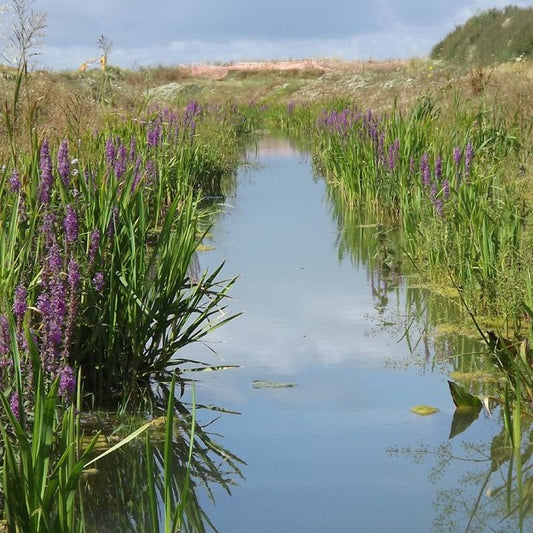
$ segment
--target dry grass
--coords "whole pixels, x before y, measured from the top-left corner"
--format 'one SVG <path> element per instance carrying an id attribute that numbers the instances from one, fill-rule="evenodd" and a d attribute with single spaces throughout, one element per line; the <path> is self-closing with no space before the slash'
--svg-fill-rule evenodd
<path id="1" fill-rule="evenodd" d="M 409 61 L 368 62 L 318 61 L 246 63 L 217 66 L 190 67 L 160 67 L 130 71 L 110 67 L 108 71 L 113 94 L 113 107 L 102 107 L 97 97 L 101 79 L 101 71 L 51 73 L 47 72 L 32 72 L 29 79 L 29 102 L 37 111 L 33 118 L 34 126 L 40 134 L 46 133 L 53 136 L 76 135 L 100 126 L 107 112 L 121 113 L 134 111 L 149 103 L 165 105 L 182 105 L 193 98 L 206 103 L 222 103 L 226 102 L 267 104 L 296 102 L 303 103 L 341 99 L 349 101 L 363 109 L 371 109 L 376 112 L 385 112 L 395 106 L 401 110 L 408 110 L 421 95 L 430 95 L 444 111 L 458 98 L 477 106 L 482 98 L 486 104 L 498 106 L 509 120 L 520 121 L 525 133 L 530 135 L 533 115 L 533 97 L 530 89 L 533 78 L 533 64 L 526 61 L 501 65 L 490 69 L 469 71 L 427 60 L 415 59 Z M 15 73 L 8 69 L 0 69 L 0 93 L 9 99 L 14 87 Z M 4 125 L 0 123 L 0 134 L 4 133 Z"/>

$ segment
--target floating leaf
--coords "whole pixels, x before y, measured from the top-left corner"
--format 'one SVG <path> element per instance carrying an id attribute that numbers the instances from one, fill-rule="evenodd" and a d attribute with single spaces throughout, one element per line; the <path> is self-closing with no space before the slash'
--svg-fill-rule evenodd
<path id="1" fill-rule="evenodd" d="M 450 390 L 453 401 L 456 407 L 460 408 L 463 407 L 476 408 L 480 409 L 482 405 L 481 401 L 478 397 L 471 394 L 455 383 L 448 380 Z"/>
<path id="2" fill-rule="evenodd" d="M 265 380 L 254 380 L 252 383 L 254 388 L 289 388 L 294 387 L 297 385 L 293 383 L 280 382 L 276 382 Z"/>
<path id="3" fill-rule="evenodd" d="M 439 412 L 439 409 L 430 406 L 424 405 L 416 405 L 409 410 L 414 413 L 423 416 L 425 416 L 433 414 Z"/>

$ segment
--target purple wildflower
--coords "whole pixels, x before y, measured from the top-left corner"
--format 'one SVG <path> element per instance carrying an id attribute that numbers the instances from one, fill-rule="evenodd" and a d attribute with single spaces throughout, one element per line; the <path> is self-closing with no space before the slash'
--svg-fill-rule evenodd
<path id="1" fill-rule="evenodd" d="M 395 168 L 399 149 L 399 139 L 396 139 L 393 144 L 389 146 L 388 155 L 388 167 L 391 172 L 393 172 Z"/>
<path id="2" fill-rule="evenodd" d="M 116 152 L 115 147 L 111 138 L 108 138 L 106 142 L 105 149 L 106 158 L 107 162 L 111 165 L 113 165 L 115 161 Z"/>
<path id="3" fill-rule="evenodd" d="M 65 234 L 68 243 L 75 243 L 78 238 L 78 222 L 76 212 L 70 204 L 66 208 L 66 215 L 63 222 Z"/>
<path id="4" fill-rule="evenodd" d="M 141 159 L 142 158 L 138 157 L 135 164 L 134 173 L 134 178 L 131 186 L 131 190 L 132 192 L 136 190 L 139 183 L 142 177 L 142 176 L 140 169 L 141 163 Z"/>
<path id="5" fill-rule="evenodd" d="M 127 153 L 126 149 L 122 143 L 119 146 L 115 163 L 114 168 L 116 178 L 119 180 L 124 176 L 126 170 L 127 158 Z"/>
<path id="6" fill-rule="evenodd" d="M 434 202 L 436 212 L 440 218 L 441 217 L 443 216 L 443 203 L 441 198 L 436 198 Z"/>
<path id="7" fill-rule="evenodd" d="M 147 142 L 149 147 L 151 147 L 155 148 L 160 143 L 161 137 L 161 126 L 160 124 L 156 124 L 153 129 L 147 131 Z"/>
<path id="8" fill-rule="evenodd" d="M 59 247 L 55 242 L 50 248 L 48 258 L 48 267 L 51 274 L 55 276 L 59 274 L 61 270 L 63 263 Z"/>
<path id="9" fill-rule="evenodd" d="M 15 294 L 13 308 L 13 312 L 16 318 L 20 320 L 24 317 L 27 309 L 27 291 L 25 287 L 19 285 L 15 289 Z"/>
<path id="10" fill-rule="evenodd" d="M 0 356 L 4 357 L 8 354 L 10 346 L 10 340 L 9 323 L 7 317 L 4 315 L 0 315 Z"/>
<path id="11" fill-rule="evenodd" d="M 66 140 L 63 140 L 59 148 L 58 153 L 58 172 L 65 186 L 68 186 L 70 182 L 70 162 L 69 157 L 68 144 Z"/>
<path id="12" fill-rule="evenodd" d="M 457 166 L 458 168 L 461 162 L 462 154 L 460 148 L 456 146 L 454 149 L 453 153 L 453 157 L 456 168 Z"/>
<path id="13" fill-rule="evenodd" d="M 14 391 L 11 396 L 10 401 L 10 408 L 14 416 L 18 419 L 20 419 L 19 404 L 20 406 L 18 391 Z"/>
<path id="14" fill-rule="evenodd" d="M 42 228 L 43 235 L 44 234 L 47 245 L 50 246 L 55 240 L 55 235 L 54 231 L 56 220 L 55 214 L 50 212 L 46 212 L 43 217 Z"/>
<path id="15" fill-rule="evenodd" d="M 101 272 L 96 272 L 93 278 L 93 285 L 96 291 L 98 292 L 102 292 L 104 287 L 104 282 L 105 282 L 104 278 L 104 274 Z"/>
<path id="16" fill-rule="evenodd" d="M 19 173 L 17 169 L 14 169 L 9 179 L 9 186 L 10 190 L 14 193 L 19 191 L 21 186 Z"/>
<path id="17" fill-rule="evenodd" d="M 39 199 L 41 203 L 45 204 L 49 203 L 53 183 L 52 166 L 48 143 L 45 138 L 41 146 L 40 153 L 40 163 L 41 177 L 39 195 Z"/>
<path id="18" fill-rule="evenodd" d="M 442 159 L 440 155 L 436 157 L 435 166 L 435 179 L 437 183 L 439 183 L 441 179 L 442 173 Z"/>
<path id="19" fill-rule="evenodd" d="M 78 263 L 74 259 L 70 259 L 68 266 L 68 279 L 69 285 L 72 290 L 78 287 L 80 283 L 81 279 L 80 271 Z"/>
<path id="20" fill-rule="evenodd" d="M 93 264 L 100 244 L 100 232 L 97 228 L 92 231 L 90 238 L 89 251 L 88 256 L 89 264 Z"/>
<path id="21" fill-rule="evenodd" d="M 73 369 L 67 364 L 60 370 L 60 374 L 59 393 L 63 398 L 69 397 L 73 394 L 76 388 L 76 380 Z"/>

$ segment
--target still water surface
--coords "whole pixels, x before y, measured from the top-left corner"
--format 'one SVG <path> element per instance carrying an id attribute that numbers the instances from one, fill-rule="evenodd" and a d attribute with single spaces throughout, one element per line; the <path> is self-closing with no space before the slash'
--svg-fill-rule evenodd
<path id="1" fill-rule="evenodd" d="M 216 404 L 241 414 L 225 414 L 210 428 L 221 435 L 221 443 L 247 463 L 231 497 L 215 491 L 216 505 L 205 503 L 207 513 L 222 533 L 397 532 L 466 531 L 471 510 L 481 493 L 480 515 L 494 513 L 494 501 L 487 496 L 492 485 L 482 486 L 491 466 L 490 453 L 486 448 L 501 429 L 499 416 L 482 414 L 473 426 L 452 440 L 448 439 L 454 408 L 447 388 L 447 365 L 410 364 L 414 357 L 399 327 L 381 327 L 383 310 L 372 291 L 370 266 L 339 256 L 339 226 L 334 219 L 323 179 L 314 179 L 310 158 L 283 139 L 263 139 L 249 155 L 250 165 L 241 167 L 223 214 L 217 219 L 207 243 L 215 249 L 201 254 L 201 267 L 211 270 L 223 261 L 226 276 L 241 275 L 231 292 L 229 312 L 244 314 L 215 332 L 207 340 L 225 363 L 241 365 L 236 369 L 205 374 L 196 390 L 198 402 Z M 396 317 L 404 305 L 406 288 L 402 284 L 389 295 L 387 312 Z M 489 518 L 484 518 L 470 531 L 514 531 L 501 522 L 505 508 L 494 528 L 483 529 Z M 436 415 L 421 417 L 409 411 L 416 404 L 428 404 L 440 410 Z M 296 384 L 289 388 L 253 388 L 254 379 Z M 425 358 L 434 359 L 434 345 L 430 343 Z M 197 358 L 207 359 L 204 351 Z"/>

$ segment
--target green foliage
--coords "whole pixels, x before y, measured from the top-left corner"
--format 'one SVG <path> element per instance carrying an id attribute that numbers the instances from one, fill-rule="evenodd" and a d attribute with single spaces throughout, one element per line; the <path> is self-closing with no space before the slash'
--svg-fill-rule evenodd
<path id="1" fill-rule="evenodd" d="M 432 48 L 431 59 L 441 59 L 461 65 L 480 66 L 486 66 L 506 61 L 526 59 L 533 57 L 533 8 L 521 8 L 514 6 L 508 6 L 500 10 L 491 9 L 471 18 L 448 35 Z"/>
<path id="2" fill-rule="evenodd" d="M 2 411 L 0 418 L 0 429 L 4 453 L 2 467 L 3 515 L 9 530 L 32 533 L 84 531 L 83 523 L 79 520 L 79 509 L 77 501 L 78 482 L 95 442 L 93 439 L 84 450 L 80 450 L 79 431 L 76 411 L 80 407 L 73 404 L 63 408 L 59 394 L 59 378 L 46 390 L 37 347 L 30 341 L 34 383 L 34 398 L 31 413 L 26 413 L 23 407 L 22 395 L 25 391 L 18 387 L 19 402 L 14 411 L 5 391 L 0 392 Z M 14 365 L 20 369 L 21 361 L 16 358 Z"/>

